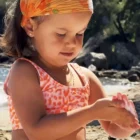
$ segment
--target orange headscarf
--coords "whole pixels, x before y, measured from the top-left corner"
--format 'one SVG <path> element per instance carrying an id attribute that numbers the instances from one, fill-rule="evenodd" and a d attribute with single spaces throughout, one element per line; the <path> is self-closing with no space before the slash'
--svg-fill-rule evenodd
<path id="1" fill-rule="evenodd" d="M 47 15 L 58 14 L 71 13 L 78 12 L 82 12 L 89 11 L 93 12 L 93 5 L 92 0 L 20 0 L 20 8 L 23 15 L 23 16 L 21 24 L 22 28 L 23 27 L 25 26 L 28 19 L 32 17 L 39 16 Z"/>

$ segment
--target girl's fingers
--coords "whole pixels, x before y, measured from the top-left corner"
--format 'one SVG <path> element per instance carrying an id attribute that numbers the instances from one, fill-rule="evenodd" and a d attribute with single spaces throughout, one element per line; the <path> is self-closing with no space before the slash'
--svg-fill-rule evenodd
<path id="1" fill-rule="evenodd" d="M 135 116 L 137 117 L 135 118 L 138 118 L 137 113 L 135 109 L 135 107 L 132 101 L 130 99 L 129 101 L 126 95 L 122 95 L 121 93 L 118 93 L 117 96 L 113 96 L 113 101 L 115 101 L 116 105 L 116 107 L 119 107 L 124 108 L 129 111 Z"/>
<path id="2" fill-rule="evenodd" d="M 140 129 L 140 125 L 138 123 L 134 123 L 134 124 L 130 126 L 136 130 Z"/>
<path id="3" fill-rule="evenodd" d="M 129 110 L 129 104 L 128 99 L 126 95 L 123 95 L 120 93 L 117 94 L 118 99 L 122 101 L 123 103 L 124 101 L 124 108 L 128 110 Z"/>
<path id="4" fill-rule="evenodd" d="M 132 101 L 133 100 L 128 100 L 128 112 L 129 110 L 132 114 L 138 118 L 136 110 L 134 105 Z"/>
<path id="5" fill-rule="evenodd" d="M 122 97 L 128 100 L 127 96 L 124 94 L 123 93 Z"/>
<path id="6" fill-rule="evenodd" d="M 125 108 L 125 104 L 123 100 L 122 101 L 122 97 L 121 93 L 118 93 L 117 96 L 113 96 L 112 99 L 112 101 L 114 101 L 117 107 Z"/>
<path id="7" fill-rule="evenodd" d="M 114 102 L 116 107 L 123 108 L 124 108 L 130 112 L 137 118 L 138 118 L 138 117 L 134 104 L 132 100 L 128 100 L 128 99 L 126 95 L 122 95 L 121 93 L 118 93 L 117 96 L 113 96 L 112 102 L 113 101 Z"/>
<path id="8" fill-rule="evenodd" d="M 114 106 L 120 108 L 124 108 L 125 106 L 124 102 L 121 101 L 117 99 L 113 99 L 115 100 L 112 100 L 114 104 Z"/>
<path id="9" fill-rule="evenodd" d="M 135 109 L 135 106 L 132 100 L 129 100 L 131 105 L 131 107 Z"/>
<path id="10" fill-rule="evenodd" d="M 119 100 L 122 100 L 122 94 L 121 93 L 117 93 L 117 96 Z"/>
<path id="11" fill-rule="evenodd" d="M 125 105 L 125 109 L 126 107 L 128 110 L 129 104 L 127 96 L 120 93 L 117 94 L 118 100 L 119 100 L 123 101 Z"/>
<path id="12" fill-rule="evenodd" d="M 113 100 L 117 99 L 117 96 L 113 96 L 112 98 Z"/>
<path id="13" fill-rule="evenodd" d="M 113 96 L 112 102 L 113 101 L 115 106 L 120 108 L 124 108 L 125 105 L 124 102 L 123 102 L 119 100 L 118 100 L 116 96 Z"/>
<path id="14" fill-rule="evenodd" d="M 127 96 L 125 95 L 122 96 L 124 103 L 125 101 L 125 105 L 128 110 L 131 110 L 129 111 L 135 110 L 135 107 L 132 101 L 128 100 Z"/>
<path id="15" fill-rule="evenodd" d="M 131 104 L 132 107 L 135 108 L 135 106 L 132 100 L 130 100 Z"/>
<path id="16" fill-rule="evenodd" d="M 117 108 L 118 107 L 124 108 L 129 111 L 129 112 L 135 116 L 135 118 L 134 123 L 130 126 L 128 127 L 122 126 L 123 128 L 132 130 L 136 130 L 140 129 L 140 126 L 137 113 L 134 105 L 133 101 L 128 99 L 126 95 L 122 95 L 121 93 L 118 93 L 117 96 L 113 96 L 112 100 Z"/>
<path id="17" fill-rule="evenodd" d="M 122 100 L 124 101 L 125 105 L 125 106 L 128 110 L 128 105 L 129 107 L 128 103 L 129 105 L 128 100 L 126 96 L 122 96 Z"/>

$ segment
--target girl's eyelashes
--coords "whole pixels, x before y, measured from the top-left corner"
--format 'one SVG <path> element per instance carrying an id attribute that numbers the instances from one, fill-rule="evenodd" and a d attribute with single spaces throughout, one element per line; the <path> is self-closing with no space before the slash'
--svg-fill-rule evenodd
<path id="1" fill-rule="evenodd" d="M 84 33 L 80 34 L 76 34 L 76 36 L 82 37 L 84 34 Z"/>
<path id="2" fill-rule="evenodd" d="M 63 34 L 57 33 L 57 36 L 61 37 L 65 37 L 66 35 L 67 34 Z M 76 36 L 81 37 L 83 37 L 84 33 L 80 34 L 76 34 Z"/>
<path id="3" fill-rule="evenodd" d="M 57 33 L 57 36 L 61 37 L 65 37 L 66 34 L 63 34 Z"/>

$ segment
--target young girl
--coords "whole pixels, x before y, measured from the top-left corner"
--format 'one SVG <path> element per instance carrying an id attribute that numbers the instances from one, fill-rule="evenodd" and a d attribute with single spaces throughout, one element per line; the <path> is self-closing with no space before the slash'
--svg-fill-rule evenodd
<path id="1" fill-rule="evenodd" d="M 76 57 L 82 48 L 84 32 L 85 31 L 93 11 L 92 0 L 82 0 L 18 0 L 12 4 L 7 13 L 5 20 L 5 32 L 1 41 L 3 47 L 5 45 L 5 50 L 8 55 L 13 56 L 17 58 L 13 65 L 5 82 L 4 87 L 6 93 L 8 94 L 9 108 L 12 125 L 12 140 L 86 140 L 85 129 L 86 124 L 94 120 L 98 120 L 107 133 L 113 137 L 122 138 L 129 136 L 139 128 L 138 120 L 137 117 L 125 109 L 120 107 L 124 104 L 123 100 L 112 100 L 105 97 L 105 93 L 101 84 L 95 75 L 87 69 L 73 63 L 68 63 Z"/>

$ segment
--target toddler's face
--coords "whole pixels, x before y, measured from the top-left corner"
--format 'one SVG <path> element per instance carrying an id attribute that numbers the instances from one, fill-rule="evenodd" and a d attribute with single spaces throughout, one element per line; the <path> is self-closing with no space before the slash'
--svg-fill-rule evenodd
<path id="1" fill-rule="evenodd" d="M 46 61 L 50 62 L 56 65 L 64 65 L 66 64 L 77 56 L 82 47 L 83 43 L 83 37 L 87 26 L 92 14 L 89 12 L 82 12 L 80 13 L 69 14 L 53 15 L 49 16 L 44 18 L 43 22 L 36 27 L 33 32 L 34 36 L 33 38 L 33 42 L 40 56 L 41 57 Z"/>

